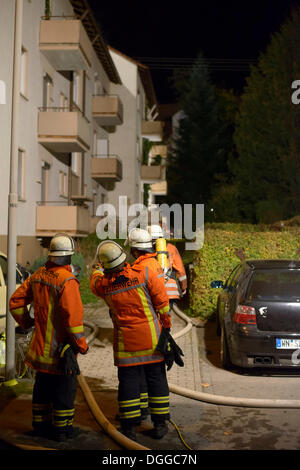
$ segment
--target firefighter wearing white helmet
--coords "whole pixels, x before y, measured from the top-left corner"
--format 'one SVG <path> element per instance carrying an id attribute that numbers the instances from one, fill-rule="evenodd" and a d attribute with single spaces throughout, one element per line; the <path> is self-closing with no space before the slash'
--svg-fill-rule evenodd
<path id="1" fill-rule="evenodd" d="M 134 267 L 136 266 L 144 268 L 148 268 L 154 272 L 159 280 L 160 286 L 160 290 L 166 294 L 166 289 L 164 279 L 164 273 L 162 268 L 156 258 L 156 253 L 152 245 L 152 238 L 148 231 L 140 228 L 134 228 L 129 233 L 129 235 L 124 245 L 129 245 L 131 255 L 135 258 L 135 262 L 131 265 Z M 140 382 L 140 391 L 141 419 L 146 419 L 149 413 L 148 408 L 148 393 L 146 380 L 144 375 L 141 373 Z"/>
<path id="2" fill-rule="evenodd" d="M 139 252 L 140 256 L 132 266 L 125 262 L 126 256 L 121 247 L 114 242 L 106 241 L 100 243 L 97 252 L 97 256 L 104 269 L 104 273 L 100 273 L 97 268 L 93 272 L 90 281 L 90 286 L 93 293 L 104 299 L 109 308 L 114 328 L 114 363 L 118 368 L 118 375 L 119 385 L 118 390 L 119 416 L 122 433 L 131 439 L 136 439 L 136 427 L 140 423 L 148 403 L 142 399 L 149 395 L 150 412 L 154 427 L 152 432 L 154 438 L 161 439 L 169 430 L 166 422 L 170 419 L 169 411 L 169 391 L 166 374 L 164 354 L 156 349 L 163 329 L 171 329 L 171 320 L 168 297 L 164 285 L 163 278 L 159 278 L 153 270 L 142 264 L 142 260 L 148 257 L 155 257 L 155 253 L 144 252 L 151 246 L 151 240 L 148 233 L 143 233 L 138 230 L 129 234 L 130 245 L 138 245 L 139 249 L 132 247 L 131 249 Z M 142 377 L 147 378 L 148 389 L 143 387 Z"/>
<path id="3" fill-rule="evenodd" d="M 139 228 L 133 228 L 129 233 L 129 235 L 127 239 L 124 244 L 125 246 L 129 244 L 130 248 L 135 248 L 141 251 L 153 253 L 152 240 L 150 235 L 147 230 L 146 230 Z"/>
<path id="4" fill-rule="evenodd" d="M 158 225 L 153 225 L 148 227 L 148 232 L 151 234 L 153 246 L 155 246 L 158 260 L 161 264 L 166 275 L 166 285 L 167 293 L 169 297 L 170 305 L 180 298 L 186 293 L 187 285 L 187 278 L 185 269 L 180 255 L 175 245 L 166 242 L 163 236 L 162 228 Z"/>
<path id="5" fill-rule="evenodd" d="M 88 347 L 84 334 L 83 317 L 83 307 L 79 289 L 79 282 L 72 273 L 71 262 L 71 257 L 75 250 L 74 241 L 68 234 L 58 233 L 51 239 L 47 262 L 33 273 L 15 292 L 11 297 L 9 305 L 10 311 L 17 323 L 24 329 L 35 326 L 35 331 L 26 354 L 25 363 L 36 371 L 32 402 L 32 422 L 34 435 L 51 438 L 60 442 L 76 435 L 80 431 L 73 427 L 74 407 L 79 369 L 76 357 L 77 353 L 86 354 Z M 34 320 L 29 314 L 27 307 L 32 301 L 34 309 Z"/>
<path id="6" fill-rule="evenodd" d="M 66 261 L 65 259 L 59 260 L 58 258 L 62 257 L 71 256 L 75 253 L 75 245 L 74 241 L 72 237 L 65 233 L 57 233 L 51 240 L 48 255 L 51 260 L 58 264 L 61 264 L 61 261 Z M 69 262 L 65 264 L 70 264 Z"/>
<path id="7" fill-rule="evenodd" d="M 126 259 L 126 253 L 122 249 L 116 242 L 112 241 L 102 241 L 98 246 L 96 255 L 98 260 L 101 264 L 105 273 L 111 272 L 118 268 L 125 263 Z"/>

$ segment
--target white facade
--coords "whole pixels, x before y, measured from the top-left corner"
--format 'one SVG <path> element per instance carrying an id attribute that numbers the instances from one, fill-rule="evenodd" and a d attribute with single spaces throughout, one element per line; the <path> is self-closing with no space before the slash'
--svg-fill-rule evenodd
<path id="1" fill-rule="evenodd" d="M 122 86 L 110 85 L 110 93 L 118 92 L 124 106 L 124 123 L 116 129 L 116 132 L 110 135 L 110 153 L 118 155 L 121 158 L 123 166 L 123 179 L 116 188 L 109 192 L 109 202 L 114 205 L 118 214 L 119 198 L 120 195 L 128 197 L 128 205 L 142 202 L 141 168 L 142 150 L 142 122 L 144 115 L 146 104 L 146 100 L 145 91 L 139 75 L 138 64 L 134 61 L 120 52 L 110 48 L 110 53 L 118 71 L 122 82 Z"/>
<path id="2" fill-rule="evenodd" d="M 91 156 L 99 151 L 99 147 L 104 148 L 110 147 L 111 151 L 122 155 L 121 149 L 112 141 L 112 145 L 107 144 L 110 138 L 108 130 L 97 125 L 92 115 L 92 95 L 111 92 L 110 81 L 95 51 L 91 44 L 92 58 L 90 66 L 86 72 L 78 71 L 73 86 L 67 77 L 55 69 L 40 49 L 39 41 L 41 18 L 44 14 L 45 1 L 35 0 L 23 0 L 22 63 L 18 140 L 19 154 L 18 184 L 19 198 L 17 213 L 17 231 L 19 245 L 24 245 L 25 250 L 19 250 L 18 261 L 22 263 L 31 262 L 40 255 L 36 232 L 36 216 L 37 206 L 41 201 L 45 204 L 70 205 L 70 196 L 86 196 L 91 201 L 84 201 L 89 206 L 90 216 L 94 215 L 96 206 L 108 198 L 108 186 L 91 178 Z M 0 100 L 0 160 L 1 164 L 0 177 L 0 250 L 6 252 L 6 236 L 7 232 L 11 125 L 13 39 L 14 23 L 14 0 L 1 0 L 0 9 L 0 55 L 1 59 L 0 74 L 1 93 Z M 59 108 L 63 112 L 62 108 L 70 106 L 71 93 L 74 101 L 82 112 L 88 125 L 89 132 L 88 151 L 72 156 L 72 165 L 70 170 L 64 159 L 58 157 L 38 141 L 39 109 Z M 74 12 L 71 3 L 67 0 L 53 1 L 52 15 L 56 17 L 73 16 Z M 129 110 L 125 110 L 129 126 L 135 127 L 135 117 L 131 117 Z M 124 94 L 124 108 L 131 102 L 131 90 Z M 75 182 L 75 194 L 70 189 L 70 180 Z M 114 84 L 114 92 L 118 94 L 122 87 Z M 127 168 L 131 174 L 137 175 L 136 170 Z M 133 148 L 127 151 L 125 155 L 132 155 Z M 126 165 L 123 173 L 126 180 Z M 86 232 L 91 231 L 86 226 Z"/>

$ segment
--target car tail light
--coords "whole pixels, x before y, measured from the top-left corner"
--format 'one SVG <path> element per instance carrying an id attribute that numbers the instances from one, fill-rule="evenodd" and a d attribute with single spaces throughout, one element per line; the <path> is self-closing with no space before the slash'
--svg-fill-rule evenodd
<path id="1" fill-rule="evenodd" d="M 238 306 L 234 315 L 234 320 L 236 323 L 243 324 L 247 324 L 251 325 L 256 324 L 256 315 L 255 310 L 253 307 L 241 305 L 238 305 Z"/>

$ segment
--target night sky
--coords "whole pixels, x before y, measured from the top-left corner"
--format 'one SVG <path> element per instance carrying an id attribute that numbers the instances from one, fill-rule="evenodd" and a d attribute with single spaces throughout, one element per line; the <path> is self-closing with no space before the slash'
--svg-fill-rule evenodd
<path id="1" fill-rule="evenodd" d="M 264 51 L 270 40 L 270 35 L 279 30 L 281 24 L 289 15 L 292 6 L 300 6 L 300 0 L 239 0 L 182 1 L 158 0 L 145 1 L 133 0 L 118 2 L 101 2 L 97 0 L 88 0 L 107 44 L 138 60 L 150 67 L 156 93 L 159 103 L 167 103 L 175 100 L 169 80 L 172 74 L 172 66 L 177 68 L 191 63 L 200 51 L 209 60 L 212 80 L 216 85 L 241 91 L 245 83 L 245 77 L 248 73 L 248 64 L 256 62 L 260 52 Z"/>

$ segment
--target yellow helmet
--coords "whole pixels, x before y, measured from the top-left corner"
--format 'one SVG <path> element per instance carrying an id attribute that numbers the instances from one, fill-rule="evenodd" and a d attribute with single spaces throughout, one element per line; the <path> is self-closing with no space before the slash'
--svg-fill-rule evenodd
<path id="1" fill-rule="evenodd" d="M 97 256 L 98 260 L 102 265 L 105 271 L 109 271 L 117 267 L 123 263 L 126 259 L 126 255 L 122 248 L 114 241 L 107 240 L 102 242 L 98 245 L 97 252 Z"/>
<path id="2" fill-rule="evenodd" d="M 73 238 L 68 235 L 69 234 L 63 233 L 58 233 L 51 239 L 49 251 L 49 256 L 56 257 L 58 257 L 70 255 L 74 254 L 75 250 L 75 246 Z"/>

